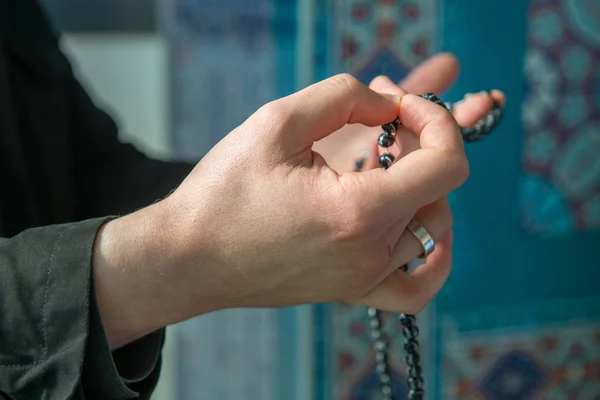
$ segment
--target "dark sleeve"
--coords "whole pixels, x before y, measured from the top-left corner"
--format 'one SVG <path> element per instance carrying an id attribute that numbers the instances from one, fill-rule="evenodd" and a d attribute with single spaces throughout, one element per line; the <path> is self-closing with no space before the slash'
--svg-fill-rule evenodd
<path id="1" fill-rule="evenodd" d="M 77 212 L 78 218 L 85 219 L 105 215 L 121 215 L 146 206 L 164 197 L 178 186 L 194 166 L 190 164 L 153 160 L 139 151 L 133 145 L 121 143 L 118 139 L 118 127 L 110 116 L 96 106 L 77 80 L 73 77 L 68 83 L 71 123 L 73 131 L 74 166 Z M 92 293 L 90 297 L 89 332 L 82 373 L 82 385 L 79 389 L 85 391 L 85 399 L 131 398 L 133 394 L 139 394 L 141 399 L 148 399 L 156 385 L 160 370 L 160 355 L 164 338 L 164 329 L 111 353 L 109 348 L 95 300 L 92 283 Z"/>
<path id="2" fill-rule="evenodd" d="M 77 80 L 72 76 L 68 81 L 70 119 L 73 135 L 75 190 L 78 219 L 86 219 L 106 215 L 121 215 L 146 206 L 164 197 L 178 186 L 194 166 L 181 162 L 164 162 L 151 159 L 129 144 L 121 143 L 118 139 L 118 127 L 110 116 L 96 106 Z M 161 366 L 160 359 L 164 336 L 164 329 L 143 338 L 111 354 L 93 292 L 94 285 L 91 281 L 88 336 L 81 378 L 82 385 L 77 389 L 85 392 L 85 400 L 116 398 L 120 399 L 131 398 L 137 393 L 143 399 L 149 399 L 157 383 Z"/>
<path id="3" fill-rule="evenodd" d="M 136 149 L 133 145 L 121 143 L 118 139 L 118 127 L 110 116 L 96 106 L 77 80 L 72 76 L 68 81 L 70 120 L 73 131 L 74 167 L 77 213 L 79 219 L 93 218 L 104 215 L 121 215 L 146 206 L 164 197 L 178 186 L 194 166 L 183 162 L 165 162 L 151 159 Z M 89 336 L 83 365 L 81 390 L 85 391 L 85 399 L 129 398 L 134 392 L 144 399 L 149 399 L 159 378 L 161 354 L 165 330 L 160 330 L 116 351 L 111 354 L 95 300 L 92 282 L 91 289 Z"/>
<path id="4" fill-rule="evenodd" d="M 39 6 L 32 0 L 9 1 L 19 19 L 19 31 L 43 53 L 39 58 L 44 64 L 39 69 L 68 66 L 67 77 L 59 83 L 68 106 L 69 147 L 72 151 L 76 220 L 84 222 L 30 229 L 10 239 L 0 239 L 0 396 L 4 391 L 19 399 L 108 399 L 149 398 L 158 378 L 164 331 L 149 335 L 113 353 L 109 349 L 93 290 L 91 256 L 96 233 L 107 215 L 121 215 L 150 204 L 176 188 L 193 166 L 186 163 L 167 163 L 150 159 L 130 145 L 119 143 L 117 126 L 107 114 L 96 107 L 73 75 Z"/>
<path id="5" fill-rule="evenodd" d="M 96 106 L 74 75 L 71 64 L 60 49 L 58 35 L 50 25 L 43 11 L 35 0 L 9 0 L 8 6 L 14 17 L 8 29 L 10 42 L 19 56 L 30 81 L 28 90 L 34 90 L 39 96 L 38 102 L 50 99 L 61 103 L 61 107 L 56 107 L 57 112 L 66 115 L 54 116 L 45 115 L 46 119 L 64 120 L 65 140 L 61 149 L 70 151 L 67 157 L 72 168 L 70 172 L 74 180 L 76 219 L 80 220 L 108 215 L 120 215 L 148 205 L 164 197 L 179 185 L 195 165 L 184 162 L 165 162 L 149 158 L 130 144 L 120 143 L 119 130 L 114 120 L 105 112 Z M 51 97 L 45 95 L 49 87 L 55 95 Z M 43 106 L 38 106 L 37 110 L 45 110 Z"/>
<path id="6" fill-rule="evenodd" d="M 95 238 L 99 227 L 109 218 L 101 218 L 75 223 L 30 229 L 10 239 L 0 239 L 0 394 L 4 393 L 17 399 L 118 399 L 149 398 L 158 379 L 160 350 L 163 342 L 163 331 L 156 332 L 114 353 L 109 350 L 93 289 L 91 261 Z"/>
<path id="7" fill-rule="evenodd" d="M 68 127 L 73 163 L 73 175 L 75 179 L 75 201 L 78 220 L 108 215 L 118 215 L 130 212 L 148 205 L 164 197 L 178 186 L 195 165 L 184 162 L 165 162 L 149 158 L 131 144 L 122 143 L 119 139 L 119 129 L 114 120 L 103 110 L 96 106 L 75 76 L 69 62 L 60 49 L 58 36 L 51 27 L 38 6 L 33 13 L 39 18 L 27 18 L 33 25 L 31 29 L 39 30 L 45 47 L 46 59 L 53 60 L 51 68 L 60 68 L 64 71 L 61 83 L 68 112 Z M 28 3 L 32 0 L 21 0 Z"/>

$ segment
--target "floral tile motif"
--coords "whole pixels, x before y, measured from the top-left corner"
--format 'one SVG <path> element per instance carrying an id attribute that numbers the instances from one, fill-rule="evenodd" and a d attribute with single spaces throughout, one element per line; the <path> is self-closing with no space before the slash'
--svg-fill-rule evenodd
<path id="1" fill-rule="evenodd" d="M 600 229 L 600 131 L 600 6 L 596 0 L 538 0 L 532 2 L 529 10 L 528 45 L 525 60 L 526 96 L 523 103 L 524 147 L 524 162 L 525 177 L 523 181 L 522 199 L 525 227 L 529 232 L 544 235 L 562 235 L 577 231 Z"/>
<path id="2" fill-rule="evenodd" d="M 574 321 L 560 326 L 548 326 L 522 331 L 489 331 L 458 335 L 445 335 L 441 375 L 442 379 L 442 399 L 488 400 L 521 399 L 525 400 L 546 399 L 600 399 L 600 323 L 578 323 Z"/>
<path id="3" fill-rule="evenodd" d="M 335 5 L 336 24 L 335 33 L 338 43 L 337 50 L 338 70 L 355 74 L 362 82 L 367 82 L 378 75 L 384 74 L 395 80 L 399 80 L 409 71 L 434 52 L 437 45 L 435 40 L 438 23 L 438 0 L 409 1 L 405 0 L 381 0 L 375 1 L 353 0 L 336 0 Z"/>

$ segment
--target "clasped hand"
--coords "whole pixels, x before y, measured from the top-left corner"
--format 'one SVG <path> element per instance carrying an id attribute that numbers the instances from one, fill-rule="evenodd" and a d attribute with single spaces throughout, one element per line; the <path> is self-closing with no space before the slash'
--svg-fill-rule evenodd
<path id="1" fill-rule="evenodd" d="M 111 222 L 104 228 L 100 249 L 110 269 L 119 265 L 122 279 L 126 270 L 144 271 L 148 275 L 157 275 L 161 284 L 132 282 L 133 286 L 153 287 L 161 301 L 141 306 L 152 308 L 155 322 L 143 328 L 147 331 L 203 313 L 226 308 L 251 307 L 274 307 L 323 302 L 347 302 L 368 305 L 391 311 L 415 313 L 421 310 L 440 289 L 451 268 L 451 216 L 445 197 L 468 179 L 469 167 L 457 121 L 451 113 L 380 78 L 374 91 L 349 75 L 340 74 L 296 93 L 265 105 L 214 147 L 170 196 L 148 208 Z M 327 143 L 325 138 L 339 136 L 353 140 L 362 134 L 374 160 L 377 129 L 368 129 L 392 121 L 400 115 L 404 128 L 396 162 L 387 170 L 372 168 L 362 172 L 343 171 L 341 160 L 350 167 L 361 152 L 345 152 L 342 158 L 336 158 L 335 141 Z M 420 244 L 405 228 L 415 215 L 435 237 L 438 246 L 423 265 L 410 276 L 398 268 L 421 254 Z M 131 238 L 137 238 L 136 259 L 119 257 L 115 251 Z M 478 118 L 486 106 L 484 95 L 458 107 L 475 109 L 468 118 Z M 350 134 L 343 129 L 352 124 L 362 127 Z M 128 337 L 135 331 L 131 329 L 115 336 Z M 110 299 L 104 299 L 104 306 L 110 309 Z"/>

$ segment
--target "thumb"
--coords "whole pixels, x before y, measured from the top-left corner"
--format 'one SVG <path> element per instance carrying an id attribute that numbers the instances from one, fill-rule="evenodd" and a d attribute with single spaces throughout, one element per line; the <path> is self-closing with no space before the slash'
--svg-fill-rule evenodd
<path id="1" fill-rule="evenodd" d="M 377 77 L 373 79 L 369 85 L 369 88 L 379 93 L 388 93 L 402 96 L 408 93 L 406 91 L 387 77 L 382 75 Z"/>
<path id="2" fill-rule="evenodd" d="M 398 116 L 400 99 L 398 96 L 378 94 L 348 74 L 340 74 L 310 86 L 303 90 L 272 103 L 271 111 L 275 120 L 283 122 L 288 129 L 280 129 L 280 133 L 275 140 L 279 140 L 283 147 L 291 150 L 293 154 L 312 146 L 314 142 L 324 138 L 347 124 L 358 123 L 368 126 L 375 126 L 385 124 L 395 120 Z"/>

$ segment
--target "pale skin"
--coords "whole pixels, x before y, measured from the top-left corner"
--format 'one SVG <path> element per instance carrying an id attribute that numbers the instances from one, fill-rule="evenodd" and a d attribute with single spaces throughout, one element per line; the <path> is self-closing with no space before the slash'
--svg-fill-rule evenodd
<path id="1" fill-rule="evenodd" d="M 469 168 L 456 120 L 465 125 L 482 117 L 492 104 L 487 95 L 475 95 L 457 107 L 455 114 L 408 92 L 443 91 L 455 79 L 459 69 L 452 55 L 440 55 L 415 70 L 399 87 L 383 77 L 375 80 L 369 89 L 348 75 L 338 75 L 264 106 L 213 148 L 171 196 L 137 212 L 107 223 L 99 233 L 93 260 L 96 289 L 104 326 L 114 349 L 157 329 L 201 314 L 229 308 L 252 307 L 275 307 L 326 302 L 345 302 L 373 306 L 389 311 L 418 313 L 440 289 L 450 272 L 452 256 L 452 217 L 445 198 L 468 178 Z M 405 128 L 400 134 L 399 160 L 387 171 L 374 167 L 377 131 L 375 127 L 393 120 L 399 115 Z M 426 262 L 410 275 L 397 269 L 421 254 L 420 244 L 404 229 L 414 216 L 435 236 L 438 245 Z M 349 171 L 363 148 L 372 151 L 368 170 L 358 173 Z M 492 93 L 500 101 L 504 102 L 501 92 Z"/>

